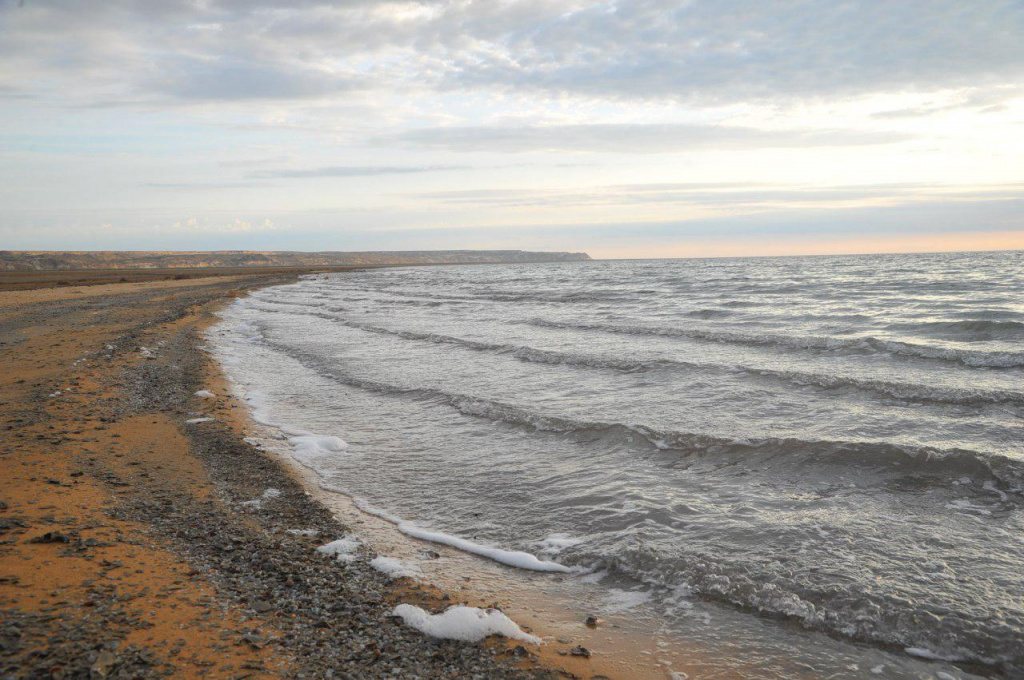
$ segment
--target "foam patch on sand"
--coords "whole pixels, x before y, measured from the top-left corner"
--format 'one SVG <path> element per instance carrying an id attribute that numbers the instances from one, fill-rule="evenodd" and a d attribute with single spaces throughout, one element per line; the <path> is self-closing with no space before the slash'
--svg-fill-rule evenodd
<path id="1" fill-rule="evenodd" d="M 209 417 L 201 417 L 197 418 L 194 418 L 186 420 L 186 424 L 195 424 L 214 421 L 216 419 Z"/>
<path id="2" fill-rule="evenodd" d="M 216 396 L 213 392 L 203 389 L 205 390 L 200 390 L 194 393 L 194 396 L 202 398 L 212 398 Z"/>
<path id="3" fill-rule="evenodd" d="M 384 556 L 379 556 L 370 561 L 370 566 L 392 578 L 416 578 L 423 575 L 419 569 L 413 565 L 408 565 L 396 559 Z"/>
<path id="4" fill-rule="evenodd" d="M 321 457 L 328 456 L 343 451 L 348 447 L 347 443 L 338 437 L 307 434 L 292 436 L 287 439 L 293 447 L 293 455 L 300 463 L 312 467 L 314 462 Z"/>
<path id="5" fill-rule="evenodd" d="M 346 563 L 353 563 L 357 558 L 357 551 L 362 543 L 350 533 L 349 535 L 316 548 L 317 552 L 333 557 L 339 561 Z"/>
<path id="6" fill-rule="evenodd" d="M 533 644 L 542 644 L 540 639 L 524 632 L 510 619 L 500 611 L 463 606 L 452 606 L 441 614 L 431 614 L 420 608 L 409 604 L 399 604 L 393 611 L 393 615 L 402 619 L 406 625 L 432 637 L 470 642 L 477 642 L 491 635 L 501 635 L 508 638 L 521 640 Z"/>

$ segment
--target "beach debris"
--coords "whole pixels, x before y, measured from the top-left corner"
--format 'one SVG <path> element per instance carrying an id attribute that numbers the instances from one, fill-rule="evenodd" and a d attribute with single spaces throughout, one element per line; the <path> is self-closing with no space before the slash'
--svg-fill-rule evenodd
<path id="1" fill-rule="evenodd" d="M 406 564 L 396 559 L 384 556 L 379 556 L 370 561 L 370 566 L 382 573 L 393 579 L 402 578 L 416 578 L 423 575 L 419 569 L 413 565 Z"/>
<path id="2" fill-rule="evenodd" d="M 357 558 L 356 552 L 361 543 L 354 535 L 349 534 L 341 538 L 316 548 L 317 552 L 333 557 L 339 562 L 348 563 L 354 562 Z"/>
<path id="3" fill-rule="evenodd" d="M 459 605 L 451 606 L 440 614 L 432 614 L 416 606 L 408 604 L 400 604 L 394 608 L 393 615 L 403 621 L 406 625 L 432 637 L 470 642 L 477 642 L 493 635 L 499 635 L 512 639 L 518 639 L 533 644 L 542 644 L 540 639 L 521 630 L 518 625 L 500 611 Z"/>
<path id="4" fill-rule="evenodd" d="M 585 625 L 589 628 L 597 628 L 599 624 L 599 620 L 596 616 L 590 615 L 585 618 Z"/>

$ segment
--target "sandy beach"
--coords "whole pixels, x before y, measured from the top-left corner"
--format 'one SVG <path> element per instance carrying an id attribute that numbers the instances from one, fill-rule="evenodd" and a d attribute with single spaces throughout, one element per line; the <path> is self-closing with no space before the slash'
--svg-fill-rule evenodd
<path id="1" fill-rule="evenodd" d="M 430 638 L 402 625 L 391 613 L 399 599 L 437 611 L 458 600 L 434 588 L 405 580 L 393 581 L 361 562 L 346 565 L 318 553 L 314 548 L 347 532 L 334 515 L 307 493 L 293 471 L 244 441 L 247 414 L 228 394 L 215 364 L 200 349 L 203 329 L 215 319 L 211 311 L 253 287 L 286 281 L 295 274 L 266 274 L 0 291 L 0 351 L 5 369 L 0 376 L 4 476 L 0 476 L 0 650 L 3 677 L 523 677 L 594 676 L 583 658 L 571 658 L 578 672 L 544 668 L 536 647 L 494 640 L 476 645 Z M 195 396 L 206 389 L 216 397 Z"/>

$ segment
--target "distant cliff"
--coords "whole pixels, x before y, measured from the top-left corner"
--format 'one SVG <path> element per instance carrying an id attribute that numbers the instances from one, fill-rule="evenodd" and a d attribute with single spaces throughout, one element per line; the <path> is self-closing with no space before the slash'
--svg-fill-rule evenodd
<path id="1" fill-rule="evenodd" d="M 590 260 L 586 253 L 553 252 L 534 252 L 514 250 L 451 250 L 444 251 L 299 252 L 279 251 L 196 251 L 171 252 L 151 251 L 0 251 L 0 271 L 187 268 L 231 267 L 366 265 L 438 264 L 557 262 Z"/>

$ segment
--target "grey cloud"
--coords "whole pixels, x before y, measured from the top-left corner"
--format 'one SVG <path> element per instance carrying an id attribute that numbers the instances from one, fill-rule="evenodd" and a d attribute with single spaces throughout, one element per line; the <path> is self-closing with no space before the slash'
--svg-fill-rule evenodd
<path id="1" fill-rule="evenodd" d="M 467 169 L 467 166 L 447 165 L 449 166 L 343 166 L 300 169 L 285 169 L 261 171 L 250 174 L 249 177 L 258 179 L 277 178 L 324 178 L 333 177 L 337 178 L 426 173 L 431 172 L 460 170 Z"/>
<path id="2" fill-rule="evenodd" d="M 992 97 L 991 108 L 1018 94 L 998 87 L 1024 78 L 1024 4 L 1017 0 L 931 0 L 794 1 L 724 0 L 598 2 L 579 0 L 448 0 L 390 3 L 361 0 L 241 1 L 59 0 L 0 5 L 0 59 L 13 87 L 55 78 L 83 96 L 122 85 L 129 100 L 158 96 L 194 101 L 331 97 L 368 84 L 384 89 L 406 86 L 461 90 L 566 93 L 614 99 L 672 99 L 704 105 L 745 101 L 971 87 Z M 221 30 L 193 30 L 200 25 Z M 341 71 L 319 68 L 325 63 Z"/>
<path id="3" fill-rule="evenodd" d="M 732 126 L 666 124 L 582 124 L 577 125 L 523 126 L 466 126 L 417 129 L 389 138 L 378 138 L 377 143 L 401 142 L 411 146 L 462 151 L 485 151 L 509 153 L 535 151 L 582 151 L 643 154 L 674 153 L 690 150 L 807 147 L 852 146 L 887 144 L 912 139 L 909 135 L 893 133 L 873 133 L 838 130 L 782 130 L 774 131 Z"/>
<path id="4" fill-rule="evenodd" d="M 203 59 L 175 57 L 164 61 L 157 73 L 145 80 L 148 89 L 180 99 L 190 100 L 304 99 L 335 94 L 367 86 L 365 81 L 354 76 L 329 73 L 308 68 L 300 64 L 286 63 L 270 63 L 240 59 Z"/>
<path id="5" fill-rule="evenodd" d="M 159 189 L 180 190 L 214 190 L 244 188 L 265 188 L 267 184 L 262 184 L 247 182 L 213 182 L 209 183 L 187 182 L 147 182 L 140 186 Z"/>
<path id="6" fill-rule="evenodd" d="M 924 4 L 911 0 L 872 0 L 842 3 L 826 0 L 781 3 L 752 0 L 700 0 L 681 4 L 664 0 L 638 0 L 634 2 L 594 3 L 538 21 L 489 36 L 490 42 L 456 56 L 444 82 L 455 88 L 504 86 L 617 97 L 670 98 L 716 102 L 885 90 L 928 89 L 1014 82 L 1024 71 L 1024 5 L 1014 0 L 985 0 L 969 3 L 941 0 Z"/>

